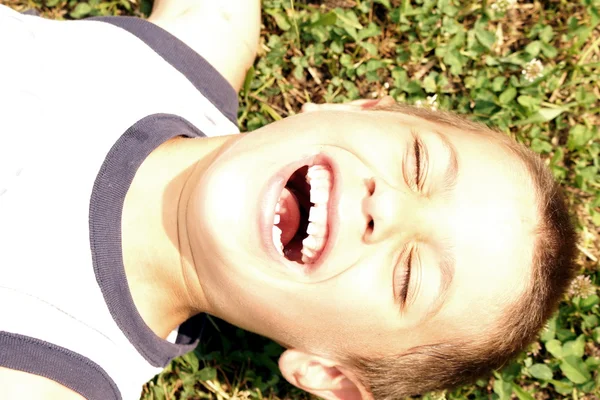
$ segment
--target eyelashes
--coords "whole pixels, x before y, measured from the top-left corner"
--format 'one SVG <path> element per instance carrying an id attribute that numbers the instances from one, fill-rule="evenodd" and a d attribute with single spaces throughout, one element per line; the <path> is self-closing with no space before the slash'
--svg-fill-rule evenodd
<path id="1" fill-rule="evenodd" d="M 413 135 L 413 152 L 415 160 L 415 168 L 414 185 L 417 190 L 421 190 L 425 176 L 427 164 L 427 152 L 423 142 L 421 140 L 417 135 Z"/>
<path id="2" fill-rule="evenodd" d="M 417 134 L 413 132 L 412 135 L 412 142 L 407 148 L 405 160 L 405 168 L 403 168 L 403 173 L 404 179 L 408 186 L 417 192 L 422 189 L 425 178 L 427 166 L 427 151 L 422 141 Z"/>
<path id="3" fill-rule="evenodd" d="M 405 245 L 398 256 L 394 270 L 394 298 L 396 303 L 400 308 L 401 312 L 406 306 L 409 292 L 412 268 L 414 259 L 416 256 L 414 246 Z"/>
<path id="4" fill-rule="evenodd" d="M 398 296 L 399 296 L 402 304 L 405 305 L 407 299 L 410 280 L 412 267 L 412 260 L 414 251 L 412 249 L 409 254 L 406 262 L 406 266 L 404 274 L 402 281 L 402 287 L 400 292 Z"/>
<path id="5" fill-rule="evenodd" d="M 419 188 L 421 169 L 421 146 L 420 142 L 417 137 L 415 137 L 413 143 L 413 149 L 415 160 L 415 185 Z"/>

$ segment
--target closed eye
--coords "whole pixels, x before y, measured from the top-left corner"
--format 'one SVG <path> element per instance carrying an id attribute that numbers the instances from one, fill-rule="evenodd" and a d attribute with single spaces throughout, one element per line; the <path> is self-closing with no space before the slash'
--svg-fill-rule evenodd
<path id="1" fill-rule="evenodd" d="M 422 189 L 425 178 L 427 168 L 427 151 L 422 141 L 416 132 L 412 132 L 412 143 L 408 148 L 406 160 L 406 168 L 403 169 L 403 174 L 405 181 L 409 187 L 416 191 L 420 191 Z"/>
<path id="2" fill-rule="evenodd" d="M 416 190 L 422 190 L 426 175 L 427 169 L 427 164 L 428 157 L 427 150 L 423 142 L 417 134 L 413 134 L 413 150 L 415 161 L 415 175 L 414 179 Z"/>
<path id="3" fill-rule="evenodd" d="M 405 246 L 403 250 L 400 253 L 398 259 L 399 261 L 396 265 L 394 276 L 394 296 L 395 302 L 400 308 L 402 311 L 406 306 L 406 302 L 408 297 L 408 293 L 410 285 L 411 274 L 413 259 L 413 255 L 415 250 Z M 405 257 L 407 251 L 410 253 Z"/>
<path id="4" fill-rule="evenodd" d="M 415 161 L 415 184 L 418 188 L 419 187 L 421 171 L 421 146 L 417 136 L 415 136 L 413 142 L 413 149 Z"/>
<path id="5" fill-rule="evenodd" d="M 398 295 L 400 302 L 405 307 L 408 294 L 409 285 L 410 281 L 412 265 L 412 260 L 414 251 L 411 251 L 408 256 L 406 263 L 406 268 L 404 268 L 404 275 L 402 279 L 401 289 Z"/>

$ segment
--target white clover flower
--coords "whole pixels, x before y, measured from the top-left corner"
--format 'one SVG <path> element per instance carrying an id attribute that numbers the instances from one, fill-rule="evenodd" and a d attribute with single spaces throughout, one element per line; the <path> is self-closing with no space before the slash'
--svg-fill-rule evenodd
<path id="1" fill-rule="evenodd" d="M 579 275 L 572 282 L 568 291 L 569 297 L 577 297 L 586 298 L 595 294 L 596 293 L 596 289 L 592 283 L 589 276 Z"/>
<path id="2" fill-rule="evenodd" d="M 431 110 L 436 111 L 438 108 L 437 98 L 437 94 L 433 94 L 435 95 L 429 96 L 427 98 L 427 103 L 429 107 Z"/>
<path id="3" fill-rule="evenodd" d="M 503 13 L 513 8 L 517 2 L 517 0 L 497 0 L 497 1 L 493 3 L 490 7 L 493 11 Z"/>
<path id="4" fill-rule="evenodd" d="M 415 102 L 414 106 L 418 108 L 426 108 L 435 111 L 438 109 L 437 96 L 437 94 L 435 94 L 431 96 L 428 96 L 426 100 L 424 101 L 420 99 Z"/>
<path id="5" fill-rule="evenodd" d="M 532 82 L 536 79 L 542 77 L 543 73 L 544 67 L 541 61 L 535 58 L 528 62 L 522 71 L 522 73 L 527 81 Z"/>

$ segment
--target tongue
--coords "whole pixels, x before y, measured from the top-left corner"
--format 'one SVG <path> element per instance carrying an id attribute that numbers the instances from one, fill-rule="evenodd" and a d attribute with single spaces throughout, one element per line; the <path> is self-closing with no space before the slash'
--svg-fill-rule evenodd
<path id="1" fill-rule="evenodd" d="M 295 235 L 299 227 L 300 221 L 300 213 L 298 201 L 294 195 L 286 188 L 282 192 L 279 200 L 280 206 L 280 222 L 277 226 L 282 230 L 281 241 L 284 246 L 290 242 Z"/>

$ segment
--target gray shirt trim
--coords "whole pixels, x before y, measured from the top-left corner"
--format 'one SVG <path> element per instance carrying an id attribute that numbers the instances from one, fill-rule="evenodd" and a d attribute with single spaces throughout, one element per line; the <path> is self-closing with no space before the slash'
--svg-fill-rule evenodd
<path id="1" fill-rule="evenodd" d="M 163 114 L 155 114 L 142 119 L 128 129 L 122 137 L 116 142 L 106 158 L 95 181 L 91 198 L 89 218 L 91 251 L 96 277 L 107 305 L 116 323 L 134 346 L 153 366 L 164 367 L 174 358 L 193 350 L 197 344 L 201 333 L 201 323 L 202 315 L 190 319 L 180 327 L 180 333 L 175 345 L 157 336 L 145 323 L 134 305 L 125 274 L 121 243 L 121 219 L 125 196 L 138 169 L 149 154 L 164 142 L 176 136 L 195 137 L 206 136 L 189 122 L 178 116 Z"/>
<path id="2" fill-rule="evenodd" d="M 175 136 L 200 137 L 205 135 L 183 118 L 174 115 L 156 114 L 142 119 L 128 129 L 112 147 L 100 169 L 95 181 L 90 202 L 89 225 L 90 243 L 94 272 L 105 302 L 114 320 L 135 349 L 154 367 L 165 367 L 171 359 L 194 349 L 201 334 L 203 315 L 192 318 L 180 326 L 176 343 L 171 343 L 155 335 L 144 322 L 134 305 L 124 272 L 121 244 L 121 217 L 124 199 L 135 173 L 147 155 L 161 144 Z M 42 340 L 7 332 L 0 332 L 0 365 L 46 377 L 74 390 L 90 400 L 121 400 L 121 395 L 114 382 L 104 369 L 90 359 L 65 348 Z M 235 123 L 237 114 L 237 96 L 234 90 L 222 76 L 205 60 L 179 40 L 160 28 L 144 20 L 131 18 L 103 18 L 102 21 L 124 29 L 140 39 L 155 52 L 186 77 L 189 82 L 198 90 L 230 120 Z"/>
<path id="3" fill-rule="evenodd" d="M 121 395 L 115 383 L 102 368 L 87 358 L 62 347 L 30 337 L 6 332 L 0 332 L 0 365 L 7 368 L 30 373 L 51 379 L 80 394 L 88 400 L 122 400 Z"/>
<path id="4" fill-rule="evenodd" d="M 238 98 L 235 90 L 213 66 L 197 53 L 183 42 L 160 27 L 148 21 L 133 17 L 96 17 L 89 20 L 103 21 L 119 27 L 129 32 L 139 38 L 176 69 L 180 72 L 214 105 L 232 122 L 237 125 Z"/>

